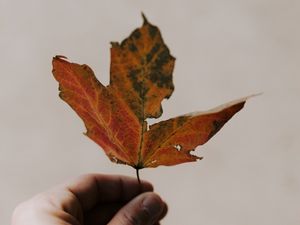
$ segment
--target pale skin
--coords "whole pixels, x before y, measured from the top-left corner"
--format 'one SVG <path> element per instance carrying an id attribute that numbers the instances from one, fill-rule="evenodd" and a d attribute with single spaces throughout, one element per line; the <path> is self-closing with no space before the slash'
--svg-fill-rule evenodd
<path id="1" fill-rule="evenodd" d="M 96 174 L 87 174 L 79 177 L 37 195 L 16 207 L 12 217 L 12 225 L 159 225 L 159 221 L 167 214 L 167 205 L 158 195 L 153 192 L 153 188 L 150 183 L 143 181 L 139 184 L 136 179 L 128 177 Z"/>

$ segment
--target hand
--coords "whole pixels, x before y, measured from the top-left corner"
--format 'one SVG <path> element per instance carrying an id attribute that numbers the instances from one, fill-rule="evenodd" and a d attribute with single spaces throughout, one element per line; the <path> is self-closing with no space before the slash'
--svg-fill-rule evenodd
<path id="1" fill-rule="evenodd" d="M 62 185 L 40 194 L 25 202 L 20 204 L 14 211 L 12 219 L 12 225 L 107 225 L 158 225 L 160 220 L 166 215 L 167 209 L 166 205 L 157 194 L 153 193 L 153 188 L 151 184 L 143 181 L 140 186 L 136 179 L 123 176 L 114 176 L 94 174 L 95 175 L 84 175 Z"/>

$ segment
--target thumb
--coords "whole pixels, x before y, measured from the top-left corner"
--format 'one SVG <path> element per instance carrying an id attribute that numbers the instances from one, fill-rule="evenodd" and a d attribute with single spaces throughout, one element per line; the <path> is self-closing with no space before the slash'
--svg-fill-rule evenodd
<path id="1" fill-rule="evenodd" d="M 164 215 L 166 211 L 167 206 L 166 205 L 157 194 L 150 192 L 141 194 L 128 203 L 122 208 L 116 214 L 112 219 L 108 225 L 152 225 L 158 222 Z"/>

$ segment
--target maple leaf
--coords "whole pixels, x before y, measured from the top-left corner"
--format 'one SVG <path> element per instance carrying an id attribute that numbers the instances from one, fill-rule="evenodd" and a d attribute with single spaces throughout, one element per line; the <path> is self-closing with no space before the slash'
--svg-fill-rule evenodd
<path id="1" fill-rule="evenodd" d="M 146 119 L 160 117 L 162 113 L 161 100 L 170 97 L 174 89 L 172 76 L 175 60 L 162 38 L 158 27 L 152 25 L 143 15 L 144 21 L 143 26 L 135 30 L 122 43 L 112 42 L 111 52 L 110 81 L 109 86 L 104 86 L 98 81 L 90 67 L 69 62 L 62 56 L 53 57 L 53 75 L 59 83 L 60 97 L 71 106 L 83 121 L 87 130 L 85 134 L 91 139 L 101 146 L 111 161 L 132 166 L 137 170 L 147 167 L 156 167 L 162 165 L 170 166 L 182 163 L 195 161 L 202 158 L 191 154 L 196 147 L 205 143 L 220 130 L 225 123 L 236 113 L 243 108 L 247 97 L 202 113 L 198 112 L 184 115 L 154 124 L 148 127 Z"/>

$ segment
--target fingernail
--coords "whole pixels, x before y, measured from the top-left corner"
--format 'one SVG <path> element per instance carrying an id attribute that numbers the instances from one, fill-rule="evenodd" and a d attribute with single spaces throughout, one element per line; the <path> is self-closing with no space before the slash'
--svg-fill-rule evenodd
<path id="1" fill-rule="evenodd" d="M 143 203 L 142 203 L 144 207 L 148 212 L 150 216 L 159 216 L 162 211 L 163 207 L 163 203 L 159 196 L 151 194 L 152 195 L 147 196 L 143 201 Z"/>

